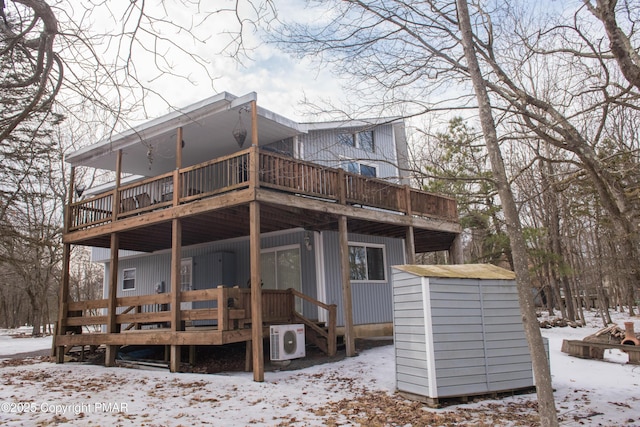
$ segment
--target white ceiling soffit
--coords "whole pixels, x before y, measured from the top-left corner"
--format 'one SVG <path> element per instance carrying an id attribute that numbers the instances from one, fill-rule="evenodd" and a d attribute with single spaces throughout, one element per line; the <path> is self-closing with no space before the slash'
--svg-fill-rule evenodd
<path id="1" fill-rule="evenodd" d="M 175 151 L 178 127 L 182 127 L 184 144 L 182 167 L 184 167 L 233 153 L 240 149 L 232 134 L 233 129 L 238 125 L 240 110 L 242 123 L 248 133 L 243 149 L 251 146 L 251 120 L 250 103 L 258 98 L 255 91 L 240 97 L 224 92 L 143 124 L 75 152 L 66 157 L 66 161 L 74 166 L 85 166 L 108 170 L 116 170 L 116 154 L 119 149 L 123 151 L 122 171 L 126 173 L 147 176 L 155 176 L 175 169 Z M 265 145 L 306 132 L 308 127 L 258 106 L 258 131 L 259 145 Z"/>

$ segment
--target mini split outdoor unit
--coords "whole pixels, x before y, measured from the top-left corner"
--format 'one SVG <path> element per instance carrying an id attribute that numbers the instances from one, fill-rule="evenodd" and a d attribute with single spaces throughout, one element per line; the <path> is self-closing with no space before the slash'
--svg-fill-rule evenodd
<path id="1" fill-rule="evenodd" d="M 305 326 L 302 324 L 287 324 L 285 325 L 274 325 L 270 326 L 270 352 L 272 361 L 279 361 L 305 357 Z"/>

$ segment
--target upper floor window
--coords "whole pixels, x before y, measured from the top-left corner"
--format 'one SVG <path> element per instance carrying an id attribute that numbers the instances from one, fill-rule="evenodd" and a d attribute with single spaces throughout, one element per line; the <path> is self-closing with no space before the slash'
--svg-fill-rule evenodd
<path id="1" fill-rule="evenodd" d="M 135 267 L 130 269 L 124 269 L 123 272 L 123 276 L 122 289 L 125 290 L 134 290 L 135 288 L 136 275 L 136 271 Z"/>
<path id="2" fill-rule="evenodd" d="M 373 131 L 369 130 L 370 131 L 365 131 L 357 133 L 359 147 L 363 150 L 371 153 L 375 152 L 374 137 Z"/>
<path id="3" fill-rule="evenodd" d="M 350 279 L 353 281 L 386 281 L 385 269 L 384 245 L 374 245 L 359 243 L 354 243 L 349 245 Z"/>
<path id="4" fill-rule="evenodd" d="M 371 130 L 364 131 L 355 133 L 342 133 L 338 134 L 338 142 L 345 145 L 352 147 L 356 147 L 371 153 L 375 152 L 374 134 L 375 133 Z"/>
<path id="5" fill-rule="evenodd" d="M 377 166 L 369 163 L 362 163 L 354 160 L 346 159 L 341 162 L 341 167 L 348 172 L 374 178 L 377 177 Z"/>
<path id="6" fill-rule="evenodd" d="M 355 141 L 354 134 L 348 133 L 342 133 L 338 134 L 338 142 L 345 145 L 349 146 L 354 147 L 356 146 Z"/>

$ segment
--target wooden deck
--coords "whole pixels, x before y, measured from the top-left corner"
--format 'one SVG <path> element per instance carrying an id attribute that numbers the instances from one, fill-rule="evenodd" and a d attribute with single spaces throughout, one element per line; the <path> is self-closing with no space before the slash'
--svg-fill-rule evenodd
<path id="1" fill-rule="evenodd" d="M 169 293 L 116 298 L 116 332 L 111 333 L 95 332 L 90 334 L 89 330 L 106 330 L 108 319 L 108 299 L 68 302 L 65 323 L 67 334 L 55 336 L 55 347 L 114 345 L 220 345 L 251 340 L 251 305 L 250 290 L 220 286 L 214 289 L 183 291 L 179 298 L 183 302 L 209 301 L 217 308 L 179 310 L 182 323 L 176 331 L 171 328 L 172 317 Z M 309 341 L 331 356 L 336 354 L 336 306 L 324 304 L 294 290 L 263 290 L 262 304 L 264 336 L 268 336 L 268 326 L 272 324 L 304 323 L 309 331 L 306 335 Z M 325 310 L 329 321 L 325 328 L 321 328 L 316 322 L 305 317 L 295 311 L 295 298 L 302 298 Z M 198 322 L 206 321 L 206 327 L 193 326 Z"/>
<path id="2" fill-rule="evenodd" d="M 109 247 L 108 234 L 112 232 L 126 232 L 141 228 L 157 226 L 177 217 L 187 221 L 191 218 L 210 219 L 215 215 L 226 225 L 224 229 L 210 231 L 210 235 L 204 235 L 200 229 L 190 242 L 189 227 L 185 222 L 185 244 L 200 243 L 197 238 L 216 240 L 217 238 L 236 237 L 248 233 L 241 221 L 235 230 L 232 219 L 246 219 L 247 211 L 242 207 L 253 200 L 260 201 L 272 210 L 272 214 L 263 218 L 263 226 L 267 231 L 297 226 L 319 229 L 323 227 L 337 229 L 337 221 L 327 220 L 328 216 L 346 213 L 353 221 L 354 231 L 366 234 L 381 232 L 380 221 L 389 227 L 387 235 L 404 237 L 404 230 L 393 226 L 414 226 L 417 231 L 424 228 L 433 232 L 429 240 L 433 244 L 440 238 L 439 231 L 446 235 L 442 247 L 447 247 L 455 234 L 460 233 L 455 200 L 385 181 L 348 173 L 340 169 L 330 168 L 251 148 L 232 155 L 117 187 L 112 190 L 68 204 L 69 219 L 64 242 L 94 246 Z M 170 247 L 170 243 L 158 236 L 154 242 L 150 236 L 168 235 L 159 228 L 144 232 L 145 238 L 133 234 L 129 239 L 123 234 L 120 248 L 147 251 Z M 250 164 L 258 163 L 258 173 L 251 173 Z M 258 156 L 257 163 L 251 156 Z"/>
<path id="3" fill-rule="evenodd" d="M 410 263 L 415 253 L 448 250 L 458 258 L 460 227 L 455 200 L 379 179 L 370 178 L 260 150 L 258 146 L 257 129 L 253 126 L 252 148 L 183 168 L 181 150 L 182 128 L 176 129 L 176 168 L 171 172 L 121 185 L 123 151 L 117 150 L 115 187 L 111 190 L 73 202 L 75 172 L 72 167 L 65 217 L 63 269 L 56 340 L 57 360 L 62 361 L 64 347 L 77 344 L 107 345 L 106 364 L 113 365 L 118 346 L 128 344 L 170 344 L 171 371 L 177 370 L 180 363 L 180 345 L 220 344 L 243 341 L 251 342 L 254 380 L 264 381 L 263 350 L 264 327 L 272 323 L 304 323 L 308 338 L 330 354 L 335 354 L 335 306 L 325 305 L 293 291 L 287 296 L 261 289 L 260 264 L 260 237 L 267 233 L 296 229 L 337 232 L 339 240 L 346 355 L 355 356 L 355 340 L 349 272 L 348 233 L 404 239 L 407 259 Z M 183 247 L 249 236 L 250 291 L 228 289 L 180 292 L 180 266 Z M 141 297 L 117 297 L 119 250 L 150 252 L 171 249 L 171 291 L 166 295 L 149 295 Z M 108 299 L 70 303 L 69 272 L 72 245 L 110 248 Z M 294 311 L 293 298 L 303 298 L 328 311 L 328 332 Z M 175 309 L 190 301 L 216 301 L 216 308 L 188 310 Z M 188 322 L 209 321 L 217 327 L 205 331 L 188 330 Z M 95 324 L 106 333 L 73 335 L 77 328 Z M 233 307 L 226 307 L 230 297 L 238 300 Z M 252 120 L 255 124 L 256 105 L 252 102 Z M 148 307 L 169 307 L 159 311 Z"/>

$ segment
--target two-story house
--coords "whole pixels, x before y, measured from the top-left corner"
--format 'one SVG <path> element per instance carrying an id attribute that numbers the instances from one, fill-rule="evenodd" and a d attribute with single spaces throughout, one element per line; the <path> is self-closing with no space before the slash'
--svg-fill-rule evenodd
<path id="1" fill-rule="evenodd" d="M 64 234 L 65 262 L 56 339 L 58 361 L 62 361 L 65 349 L 75 345 L 106 345 L 106 365 L 113 365 L 118 346 L 130 344 L 165 345 L 171 349 L 171 370 L 179 370 L 181 347 L 246 341 L 255 380 L 264 380 L 263 339 L 269 324 L 293 322 L 306 324 L 307 338 L 332 355 L 336 350 L 336 333 L 344 335 L 347 355 L 355 355 L 354 340 L 357 335 L 391 335 L 392 316 L 391 265 L 413 263 L 415 253 L 449 250 L 454 261 L 458 261 L 460 227 L 454 199 L 411 189 L 406 176 L 407 148 L 402 118 L 319 123 L 298 123 L 258 106 L 255 92 L 239 97 L 224 92 L 75 152 L 65 159 L 73 167 Z M 70 301 L 68 272 L 72 245 L 93 246 L 93 259 L 105 264 L 104 298 L 96 301 Z M 115 171 L 116 182 L 80 193 L 74 190 L 74 169 L 81 166 Z M 86 333 L 88 325 L 99 325 L 102 332 Z"/>

